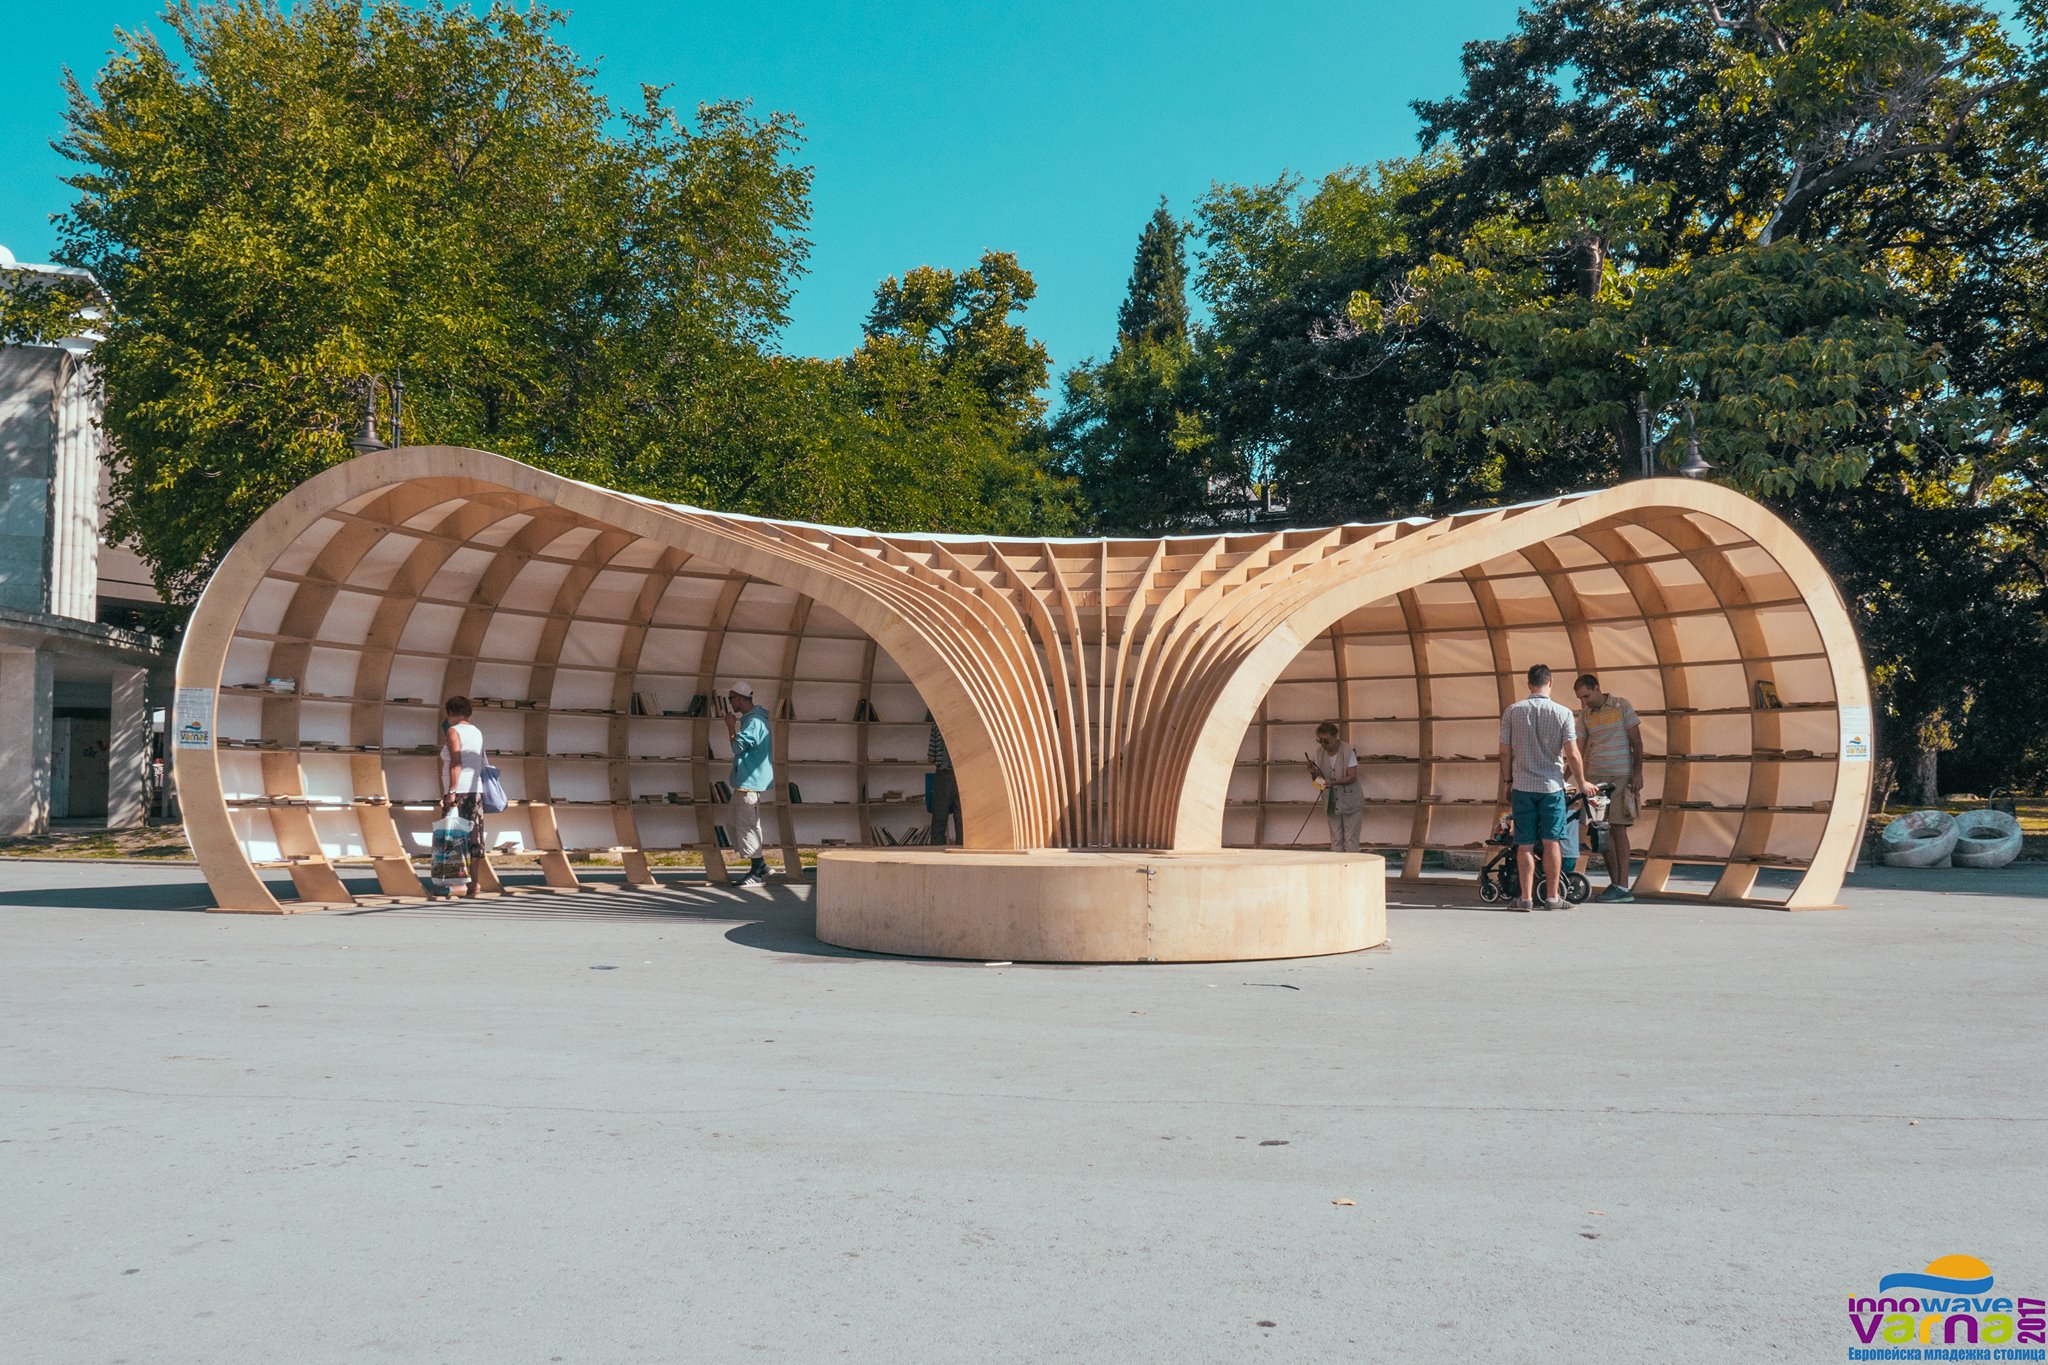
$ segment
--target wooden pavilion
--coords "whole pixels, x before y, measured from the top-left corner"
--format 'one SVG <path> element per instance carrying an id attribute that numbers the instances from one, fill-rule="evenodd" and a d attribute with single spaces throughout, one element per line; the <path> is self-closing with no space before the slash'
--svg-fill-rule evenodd
<path id="1" fill-rule="evenodd" d="M 656 882 L 655 853 L 696 850 L 714 883 L 727 880 L 718 699 L 731 679 L 749 679 L 774 717 L 776 785 L 765 825 L 793 875 L 801 848 L 821 848 L 820 925 L 862 945 L 978 956 L 1016 937 L 949 937 L 931 924 L 891 936 L 870 922 L 911 891 L 899 880 L 855 892 L 855 864 L 944 866 L 948 896 L 974 885 L 971 858 L 999 868 L 1041 851 L 1114 853 L 1122 870 L 1174 858 L 1249 869 L 1279 894 L 1320 896 L 1313 883 L 1324 833 L 1299 761 L 1319 720 L 1334 720 L 1359 753 L 1367 801 L 1364 840 L 1416 878 L 1432 853 L 1480 848 L 1495 821 L 1497 715 L 1536 661 L 1569 678 L 1589 670 L 1639 710 L 1648 754 L 1638 894 L 1810 908 L 1832 904 L 1858 846 L 1870 784 L 1868 684 L 1847 609 L 1813 553 L 1770 511 L 1725 488 L 1671 478 L 1430 520 L 1124 540 L 882 534 L 706 512 L 582 484 L 479 450 L 418 446 L 372 453 L 320 473 L 265 513 L 227 556 L 195 609 L 178 669 L 179 786 L 189 834 L 222 909 L 273 912 L 359 903 L 341 872 L 356 863 L 387 899 L 423 895 L 416 869 L 434 813 L 440 699 L 467 693 L 514 800 L 489 833 L 538 854 L 548 888 L 579 889 L 578 853 L 605 851 L 632 885 Z M 1094 890 L 1059 891 L 1060 942 L 1031 940 L 1047 956 L 1272 956 L 1364 944 L 1371 922 L 1272 938 L 1267 892 L 1230 911 L 1234 926 L 1184 952 L 1167 943 L 1152 870 L 1134 938 L 1088 948 Z M 919 850 L 930 722 L 941 726 L 960 776 L 966 851 Z M 856 926 L 832 905 L 835 875 L 869 919 Z M 1051 892 L 1033 891 L 1014 913 L 1044 919 Z"/>

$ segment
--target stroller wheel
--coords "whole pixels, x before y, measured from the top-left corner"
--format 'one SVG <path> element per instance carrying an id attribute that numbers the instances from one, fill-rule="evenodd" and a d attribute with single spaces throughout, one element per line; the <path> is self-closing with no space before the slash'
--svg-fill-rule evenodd
<path id="1" fill-rule="evenodd" d="M 1590 884 L 1585 876 L 1575 871 L 1564 874 L 1562 888 L 1567 902 L 1574 904 L 1583 904 L 1590 898 Z"/>
<path id="2" fill-rule="evenodd" d="M 1495 878 L 1483 874 L 1479 880 L 1479 893 L 1483 902 L 1491 904 L 1501 899 L 1501 890 Z"/>

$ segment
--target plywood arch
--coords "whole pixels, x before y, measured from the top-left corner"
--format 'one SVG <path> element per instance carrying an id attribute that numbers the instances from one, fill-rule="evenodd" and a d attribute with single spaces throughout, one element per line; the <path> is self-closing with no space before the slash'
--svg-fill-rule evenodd
<path id="1" fill-rule="evenodd" d="M 1810 551 L 1786 525 L 1757 505 L 1725 489 L 1659 479 L 1574 498 L 1445 520 L 1367 560 L 1333 556 L 1320 584 L 1302 587 L 1286 625 L 1254 641 L 1207 720 L 1183 790 L 1179 847 L 1202 848 L 1223 823 L 1211 799 L 1220 763 L 1297 651 L 1353 611 L 1402 596 L 1473 563 L 1516 552 L 1544 582 L 1569 645 L 1545 656 L 1565 686 L 1575 670 L 1612 674 L 1594 641 L 1595 629 L 1620 623 L 1639 625 L 1652 642 L 1652 660 L 1628 659 L 1626 672 L 1655 677 L 1662 695 L 1645 720 L 1661 730 L 1662 751 L 1651 754 L 1652 852 L 1646 888 L 1665 892 L 1674 866 L 1695 865 L 1716 873 L 1707 900 L 1748 900 L 1763 867 L 1793 868 L 1804 874 L 1782 903 L 1794 907 L 1830 904 L 1855 853 L 1868 800 L 1869 763 L 1841 758 L 1841 716 L 1868 727 L 1869 692 L 1847 607 Z M 1431 848 L 1475 848 L 1496 812 L 1492 800 L 1466 795 L 1468 838 L 1423 836 L 1422 808 L 1440 819 L 1447 801 L 1438 788 L 1419 790 L 1411 856 Z M 1700 591 L 1678 609 L 1651 592 L 1644 569 L 1670 560 L 1696 567 Z M 1569 580 L 1607 574 L 1629 605 L 1591 615 Z M 1800 647 L 1777 649 L 1747 619 L 1757 611 L 1795 616 L 1804 630 Z M 1709 633 L 1692 658 L 1675 622 L 1719 621 L 1727 647 Z M 1625 527 L 1661 528 L 1668 557 L 1616 539 Z M 1757 706 L 1756 682 L 1778 685 L 1781 707 Z M 1412 640 L 1430 635 L 1432 625 L 1410 610 L 1403 625 Z M 1741 771 L 1740 793 L 1701 775 Z M 1507 691 L 1528 659 L 1493 671 Z M 1567 546 L 1580 563 L 1567 563 L 1554 553 Z M 1428 673 L 1418 647 L 1417 679 Z"/>
<path id="2" fill-rule="evenodd" d="M 1669 479 L 1445 519 L 1145 540 L 1031 540 L 891 535 L 715 514 L 582 485 L 481 451 L 422 447 L 376 453 L 323 472 L 266 513 L 228 556 L 194 612 L 179 683 L 216 694 L 215 744 L 180 754 L 182 793 L 193 842 L 224 906 L 277 910 L 259 865 L 283 866 L 306 903 L 346 899 L 335 865 L 366 858 L 387 894 L 408 894 L 426 823 L 421 778 L 439 696 L 459 689 L 488 699 L 477 720 L 520 790 L 501 827 L 541 854 L 550 884 L 576 890 L 575 852 L 601 847 L 624 859 L 630 881 L 651 881 L 651 854 L 695 848 L 721 877 L 723 729 L 690 703 L 745 675 L 778 719 L 775 829 L 791 870 L 799 846 L 896 840 L 920 826 L 926 712 L 944 731 L 960 776 L 966 834 L 974 849 L 1092 848 L 1214 850 L 1233 843 L 1290 843 L 1309 804 L 1296 772 L 1303 731 L 1325 717 L 1345 726 L 1369 768 L 1367 843 L 1398 852 L 1411 876 L 1431 851 L 1472 846 L 1492 821 L 1489 722 L 1529 661 L 1596 672 L 1642 708 L 1655 751 L 1648 883 L 1701 863 L 1719 900 L 1749 899 L 1763 866 L 1803 870 L 1792 904 L 1831 901 L 1854 848 L 1869 766 L 1839 761 L 1838 709 L 1869 706 L 1847 610 L 1805 545 L 1765 509 L 1724 489 Z M 1781 685 L 1782 712 L 1751 705 L 1761 681 Z"/>

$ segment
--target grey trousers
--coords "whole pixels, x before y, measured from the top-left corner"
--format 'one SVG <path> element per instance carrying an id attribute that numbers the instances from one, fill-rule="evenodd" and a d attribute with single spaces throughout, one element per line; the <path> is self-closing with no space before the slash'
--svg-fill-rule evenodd
<path id="1" fill-rule="evenodd" d="M 734 827 L 734 844 L 737 854 L 752 861 L 762 857 L 762 838 L 761 815 L 759 804 L 762 793 L 749 790 L 738 790 L 733 793 L 732 812 Z"/>
<path id="2" fill-rule="evenodd" d="M 1363 808 L 1344 811 L 1331 806 L 1327 814 L 1331 851 L 1359 851 L 1363 817 Z"/>

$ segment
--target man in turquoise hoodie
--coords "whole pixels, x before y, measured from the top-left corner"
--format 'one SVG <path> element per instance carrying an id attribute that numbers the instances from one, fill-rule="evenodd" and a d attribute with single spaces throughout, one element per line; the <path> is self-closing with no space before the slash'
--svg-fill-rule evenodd
<path id="1" fill-rule="evenodd" d="M 762 852 L 760 798 L 773 786 L 772 740 L 768 710 L 756 704 L 752 684 L 742 681 L 730 685 L 725 720 L 733 755 L 730 777 L 735 850 L 750 860 L 749 870 L 736 884 L 742 886 L 765 885 L 770 871 Z"/>

